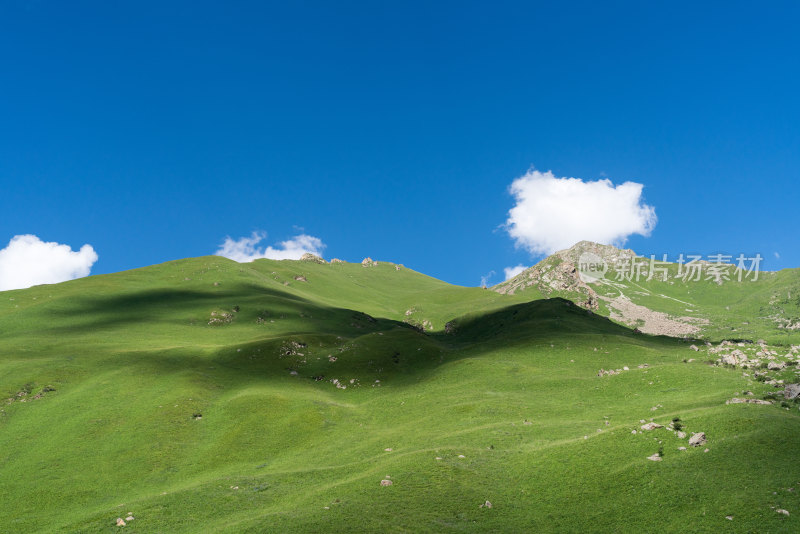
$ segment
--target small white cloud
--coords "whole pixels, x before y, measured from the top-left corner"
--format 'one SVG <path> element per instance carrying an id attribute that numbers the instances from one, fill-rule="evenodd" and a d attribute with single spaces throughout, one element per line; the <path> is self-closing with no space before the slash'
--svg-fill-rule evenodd
<path id="1" fill-rule="evenodd" d="M 774 255 L 776 259 L 780 259 L 780 255 L 777 251 L 773 253 L 775 254 Z"/>
<path id="2" fill-rule="evenodd" d="M 92 246 L 87 244 L 83 245 L 79 251 L 73 251 L 70 246 L 53 242 L 44 242 L 34 235 L 17 235 L 12 238 L 6 248 L 0 250 L 0 291 L 26 288 L 36 285 L 57 283 L 82 277 L 89 275 L 93 264 L 97 261 L 98 256 Z"/>
<path id="3" fill-rule="evenodd" d="M 544 173 L 533 170 L 512 182 L 509 190 L 517 202 L 509 212 L 505 228 L 518 247 L 524 248 L 533 254 L 549 254 L 569 247 L 582 240 L 621 246 L 631 234 L 649 236 L 657 221 L 654 208 L 643 203 L 642 194 L 643 184 L 628 182 L 616 186 L 609 180 L 587 181 L 577 178 L 557 177 L 550 171 Z"/>
<path id="4" fill-rule="evenodd" d="M 496 274 L 494 270 L 490 271 L 490 272 L 483 276 L 481 276 L 481 283 L 480 287 L 484 288 L 488 287 L 488 284 L 492 276 Z"/>
<path id="5" fill-rule="evenodd" d="M 516 266 L 504 268 L 505 280 L 508 280 L 516 276 L 528 268 L 528 267 L 520 264 Z"/>
<path id="6" fill-rule="evenodd" d="M 278 243 L 276 247 L 270 246 L 263 248 L 256 246 L 267 237 L 265 232 L 254 232 L 250 237 L 243 237 L 237 240 L 227 237 L 222 245 L 214 254 L 225 257 L 241 263 L 263 258 L 280 260 L 287 259 L 299 259 L 304 253 L 310 253 L 320 256 L 325 246 L 319 238 L 305 234 L 300 234 L 288 240 Z"/>

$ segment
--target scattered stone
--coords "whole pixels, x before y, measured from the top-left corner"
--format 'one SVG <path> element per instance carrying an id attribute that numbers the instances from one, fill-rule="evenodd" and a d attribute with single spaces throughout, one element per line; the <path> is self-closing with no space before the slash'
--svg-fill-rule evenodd
<path id="1" fill-rule="evenodd" d="M 683 451 L 687 450 L 687 448 L 683 446 L 682 446 L 678 448 L 679 451 Z"/>
<path id="2" fill-rule="evenodd" d="M 689 347 L 689 348 L 694 351 L 699 351 L 699 348 L 695 345 L 694 344 Z"/>
<path id="3" fill-rule="evenodd" d="M 383 486 L 390 486 L 394 483 L 392 481 L 387 479 L 384 479 L 380 481 L 380 485 Z"/>
<path id="4" fill-rule="evenodd" d="M 482 505 L 481 503 L 480 508 L 492 508 L 492 504 L 491 502 L 487 500 Z"/>
<path id="5" fill-rule="evenodd" d="M 785 386 L 784 393 L 784 397 L 789 400 L 797 398 L 800 394 L 800 384 L 789 384 Z"/>
<path id="6" fill-rule="evenodd" d="M 333 258 L 330 262 L 332 264 L 341 264 L 346 263 L 342 260 L 337 258 Z"/>
<path id="7" fill-rule="evenodd" d="M 768 370 L 781 370 L 785 368 L 787 363 L 783 362 L 778 362 L 770 361 L 767 366 Z"/>
<path id="8" fill-rule="evenodd" d="M 725 402 L 728 404 L 737 404 L 741 403 L 752 404 L 765 405 L 769 405 L 774 404 L 770 401 L 760 399 L 756 399 L 746 398 L 748 399 L 740 398 L 733 398 Z"/>
<path id="9" fill-rule="evenodd" d="M 646 431 L 654 430 L 659 428 L 663 428 L 663 425 L 658 424 L 654 422 L 650 422 L 643 425 L 641 427 L 642 430 L 648 430 Z"/>
<path id="10" fill-rule="evenodd" d="M 126 522 L 121 518 L 117 518 L 116 522 L 116 526 L 121 527 L 122 527 L 126 526 Z"/>
<path id="11" fill-rule="evenodd" d="M 302 282 L 307 282 L 307 278 L 304 276 L 300 275 L 296 275 L 295 277 L 294 275 L 294 280 Z"/>
<path id="12" fill-rule="evenodd" d="M 391 448 L 385 448 L 384 451 L 387 452 L 391 452 L 394 450 Z"/>
<path id="13" fill-rule="evenodd" d="M 442 460 L 442 458 L 437 456 L 436 458 L 435 456 L 435 460 Z"/>
<path id="14" fill-rule="evenodd" d="M 784 509 L 776 509 L 776 512 L 783 515 L 788 516 L 791 514 L 786 510 Z"/>
<path id="15" fill-rule="evenodd" d="M 731 521 L 733 520 L 733 516 L 729 515 L 724 517 L 726 518 L 726 519 Z"/>
<path id="16" fill-rule="evenodd" d="M 378 262 L 377 261 L 373 261 L 370 257 L 367 257 L 363 259 L 361 263 L 363 267 L 368 267 L 377 266 Z"/>
<path id="17" fill-rule="evenodd" d="M 662 457 L 657 453 L 647 457 L 648 460 L 655 461 L 662 461 Z"/>
<path id="18" fill-rule="evenodd" d="M 679 439 L 685 439 L 686 437 L 686 433 L 682 431 L 678 431 L 677 430 L 676 435 Z"/>
<path id="19" fill-rule="evenodd" d="M 710 449 L 706 448 L 704 451 L 704 453 L 706 453 L 710 452 Z"/>
<path id="20" fill-rule="evenodd" d="M 461 454 L 460 455 L 459 453 L 458 458 L 462 459 L 466 458 L 465 455 Z"/>
<path id="21" fill-rule="evenodd" d="M 129 522 L 134 520 L 135 519 L 134 516 L 130 515 L 128 515 L 124 520 Z"/>
<path id="22" fill-rule="evenodd" d="M 707 442 L 706 436 L 704 432 L 700 432 L 698 433 L 693 433 L 689 441 L 689 445 L 695 447 L 701 446 Z"/>

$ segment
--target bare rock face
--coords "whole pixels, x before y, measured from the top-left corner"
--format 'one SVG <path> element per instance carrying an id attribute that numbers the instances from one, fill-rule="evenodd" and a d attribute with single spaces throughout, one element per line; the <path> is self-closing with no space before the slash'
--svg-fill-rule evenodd
<path id="1" fill-rule="evenodd" d="M 363 259 L 361 263 L 363 267 L 370 267 L 377 266 L 378 262 L 373 260 L 369 257 L 367 257 Z"/>
<path id="2" fill-rule="evenodd" d="M 337 258 L 333 258 L 330 262 L 332 264 L 341 264 L 346 263 L 342 260 Z"/>
<path id="3" fill-rule="evenodd" d="M 306 253 L 301 256 L 300 261 L 305 261 L 317 263 L 322 264 L 326 264 L 327 262 L 322 258 L 316 255 L 310 253 Z"/>
<path id="4" fill-rule="evenodd" d="M 578 304 L 587 309 L 596 310 L 599 306 L 596 292 L 580 278 L 578 266 L 581 255 L 587 253 L 591 253 L 601 258 L 609 264 L 615 264 L 623 258 L 635 258 L 635 253 L 630 250 L 621 250 L 609 245 L 602 245 L 586 241 L 582 241 L 568 249 L 557 252 L 511 279 L 494 287 L 493 290 L 505 294 L 513 294 L 528 287 L 534 286 L 547 296 L 557 291 L 562 292 L 574 292 L 584 295 L 584 300 Z"/>
<path id="5" fill-rule="evenodd" d="M 658 424 L 654 422 L 650 422 L 641 426 L 642 431 L 643 430 L 648 430 L 646 431 L 654 430 L 659 428 L 663 428 L 663 425 Z"/>
<path id="6" fill-rule="evenodd" d="M 706 436 L 704 432 L 700 432 L 698 433 L 693 433 L 689 440 L 689 445 L 695 447 L 699 447 L 707 442 Z"/>
<path id="7" fill-rule="evenodd" d="M 602 259 L 609 265 L 613 265 L 625 259 L 637 257 L 632 250 L 622 250 L 609 245 L 603 245 L 586 241 L 582 241 L 568 249 L 557 252 L 513 278 L 494 287 L 493 290 L 505 294 L 512 294 L 532 286 L 536 287 L 544 296 L 549 296 L 554 292 L 570 292 L 582 295 L 582 299 L 575 299 L 579 305 L 590 310 L 597 310 L 599 306 L 597 293 L 586 283 L 581 279 L 578 267 L 581 255 L 590 253 Z"/>

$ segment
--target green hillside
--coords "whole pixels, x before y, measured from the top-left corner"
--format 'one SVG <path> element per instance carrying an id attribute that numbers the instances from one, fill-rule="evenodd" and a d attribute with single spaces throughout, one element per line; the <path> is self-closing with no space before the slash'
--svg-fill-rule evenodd
<path id="1" fill-rule="evenodd" d="M 513 295 L 450 285 L 401 266 L 259 260 L 243 265 L 217 256 L 176 261 L 143 269 L 0 293 L 0 518 L 0 532 L 604 532 L 608 531 L 795 532 L 800 528 L 800 410 L 782 392 L 785 385 L 796 381 L 795 331 L 775 329 L 763 317 L 795 313 L 797 271 L 773 274 L 756 290 L 726 293 L 726 300 L 708 289 L 650 285 L 636 298 L 669 314 L 689 314 L 671 302 L 697 297 L 691 308 L 711 321 L 700 334 L 712 343 L 643 334 L 580 306 L 532 286 Z M 719 340 L 768 333 L 765 345 L 746 344 L 740 350 L 764 362 L 751 368 L 714 362 L 736 346 L 719 346 Z M 707 442 L 690 446 L 689 437 L 703 431 Z M 725 404 L 732 398 L 770 402 Z M 727 335 L 734 322 L 750 322 Z M 663 428 L 642 430 L 651 420 Z M 783 365 L 768 369 L 767 357 Z"/>

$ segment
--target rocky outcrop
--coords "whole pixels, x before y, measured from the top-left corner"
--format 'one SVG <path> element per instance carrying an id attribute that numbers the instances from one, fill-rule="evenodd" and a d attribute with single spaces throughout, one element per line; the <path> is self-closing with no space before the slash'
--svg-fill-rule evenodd
<path id="1" fill-rule="evenodd" d="M 322 264 L 326 264 L 327 263 L 324 259 L 319 256 L 315 255 L 311 253 L 305 253 L 300 257 L 300 261 L 304 261 Z"/>
<path id="2" fill-rule="evenodd" d="M 597 293 L 585 282 L 581 278 L 579 270 L 579 264 L 582 254 L 592 254 L 601 259 L 608 265 L 614 265 L 622 261 L 636 257 L 635 253 L 631 250 L 622 250 L 609 245 L 603 245 L 586 241 L 581 241 L 572 247 L 555 253 L 509 280 L 491 288 L 496 292 L 513 295 L 530 287 L 536 287 L 544 296 L 549 296 L 554 293 L 574 293 L 579 295 L 575 303 L 589 310 L 597 310 L 599 306 Z"/>

